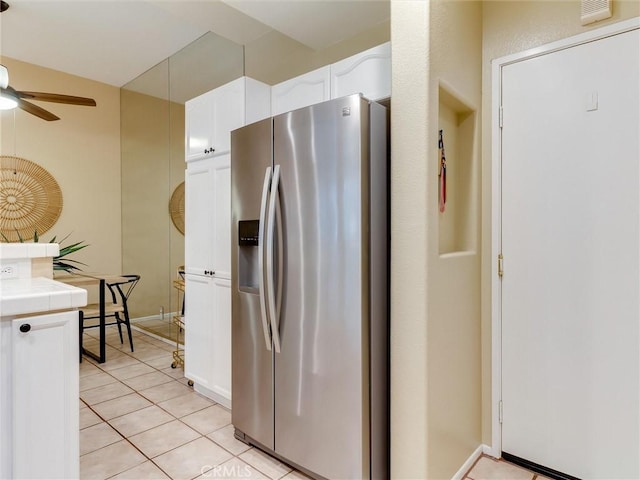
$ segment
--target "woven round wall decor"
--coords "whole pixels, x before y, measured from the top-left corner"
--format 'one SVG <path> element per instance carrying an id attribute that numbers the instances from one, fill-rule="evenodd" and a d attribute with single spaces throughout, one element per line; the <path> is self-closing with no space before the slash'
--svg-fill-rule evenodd
<path id="1" fill-rule="evenodd" d="M 50 229 L 57 221 L 62 211 L 63 201 L 61 189 L 52 175 L 46 170 L 37 164 L 23 158 L 12 156 L 0 156 L 0 232 L 11 242 L 19 241 L 20 237 L 25 240 L 32 239 L 36 231 L 39 236 Z"/>
<path id="2" fill-rule="evenodd" d="M 174 225 L 178 230 L 178 231 L 184 235 L 185 227 L 185 183 L 183 182 L 177 186 L 172 195 L 169 204 L 169 210 L 172 221 Z"/>

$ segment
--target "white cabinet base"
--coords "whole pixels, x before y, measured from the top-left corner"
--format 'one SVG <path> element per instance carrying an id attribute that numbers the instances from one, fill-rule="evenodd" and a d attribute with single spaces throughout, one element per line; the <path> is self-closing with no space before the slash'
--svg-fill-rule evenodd
<path id="1" fill-rule="evenodd" d="M 21 478 L 73 479 L 79 477 L 79 376 L 78 311 L 67 311 L 58 313 L 38 315 L 20 318 L 1 318 L 0 326 L 0 478 Z"/>
<path id="2" fill-rule="evenodd" d="M 231 403 L 230 392 L 220 393 L 216 392 L 194 382 L 194 390 L 210 399 L 227 408 L 231 410 Z"/>

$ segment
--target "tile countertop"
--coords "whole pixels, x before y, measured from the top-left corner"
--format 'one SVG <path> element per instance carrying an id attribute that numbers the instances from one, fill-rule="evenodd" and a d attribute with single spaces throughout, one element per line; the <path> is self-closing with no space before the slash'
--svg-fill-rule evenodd
<path id="1" fill-rule="evenodd" d="M 87 305 L 87 291 L 83 289 L 42 277 L 34 278 L 12 279 L 0 280 L 0 317 L 32 313 L 39 313 L 56 310 L 70 309 Z"/>
<path id="2" fill-rule="evenodd" d="M 54 257 L 59 255 L 59 244 L 51 243 L 32 243 L 26 242 L 24 243 L 0 243 L 0 260 L 5 259 L 37 258 L 42 257 Z"/>

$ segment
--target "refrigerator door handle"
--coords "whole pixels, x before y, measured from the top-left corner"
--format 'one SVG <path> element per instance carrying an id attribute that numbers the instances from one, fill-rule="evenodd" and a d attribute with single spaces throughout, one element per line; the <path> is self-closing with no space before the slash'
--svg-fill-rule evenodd
<path id="1" fill-rule="evenodd" d="M 267 350 L 271 351 L 271 339 L 269 333 L 269 324 L 267 318 L 267 302 L 265 288 L 266 288 L 265 279 L 265 260 L 264 256 L 265 248 L 265 226 L 269 189 L 271 178 L 271 167 L 267 167 L 265 173 L 262 194 L 259 223 L 258 240 L 259 286 L 259 296 L 260 302 L 261 318 L 265 342 Z"/>
<path id="2" fill-rule="evenodd" d="M 271 184 L 271 190 L 268 217 L 268 225 L 266 245 L 267 256 L 266 260 L 267 294 L 267 302 L 274 348 L 277 353 L 280 353 L 281 349 L 279 330 L 280 297 L 282 288 L 279 288 L 279 297 L 276 304 L 276 290 L 274 286 L 274 240 L 276 224 L 276 207 L 280 206 L 279 198 L 280 166 L 276 165 L 274 168 L 273 178 Z M 281 223 L 278 223 L 279 263 L 282 262 L 282 228 Z M 278 278 L 279 287 L 281 287 L 282 274 Z M 282 215 L 277 215 L 280 219 Z"/>

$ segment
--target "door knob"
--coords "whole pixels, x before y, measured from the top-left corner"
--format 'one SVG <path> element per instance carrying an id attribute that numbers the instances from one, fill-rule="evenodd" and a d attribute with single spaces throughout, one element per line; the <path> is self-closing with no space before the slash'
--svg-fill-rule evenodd
<path id="1" fill-rule="evenodd" d="M 31 329 L 31 325 L 27 323 L 28 324 L 21 324 L 19 328 L 21 332 L 26 333 L 30 331 Z"/>

